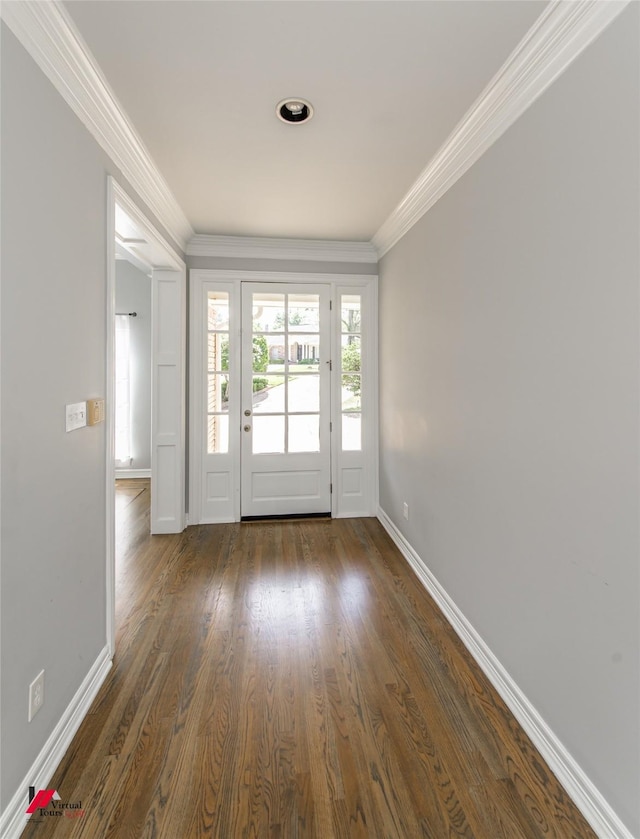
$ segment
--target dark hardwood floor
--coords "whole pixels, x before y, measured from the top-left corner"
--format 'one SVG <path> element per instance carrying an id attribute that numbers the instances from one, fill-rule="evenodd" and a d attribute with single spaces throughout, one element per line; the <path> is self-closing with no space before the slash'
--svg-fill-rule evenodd
<path id="1" fill-rule="evenodd" d="M 146 481 L 128 481 L 118 486 L 117 651 L 113 668 L 52 781 L 64 802 L 81 802 L 83 816 L 50 818 L 26 826 L 25 839 L 51 837 L 181 839 L 216 837 L 223 839 L 397 837 L 440 839 L 593 839 L 594 835 L 375 519 L 323 520 L 191 527 L 180 536 L 148 536 L 149 487 Z"/>

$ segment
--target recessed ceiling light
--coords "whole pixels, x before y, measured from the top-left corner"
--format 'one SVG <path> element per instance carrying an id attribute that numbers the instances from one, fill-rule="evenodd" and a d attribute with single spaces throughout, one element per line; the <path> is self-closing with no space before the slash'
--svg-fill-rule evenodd
<path id="1" fill-rule="evenodd" d="M 309 121 L 313 114 L 313 108 L 310 103 L 305 100 L 299 98 L 282 100 L 276 107 L 276 113 L 279 119 L 288 123 L 300 123 Z"/>

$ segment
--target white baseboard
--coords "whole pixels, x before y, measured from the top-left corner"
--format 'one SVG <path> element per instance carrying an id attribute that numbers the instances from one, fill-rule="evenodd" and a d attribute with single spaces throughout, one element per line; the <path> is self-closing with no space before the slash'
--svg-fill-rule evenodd
<path id="1" fill-rule="evenodd" d="M 33 764 L 20 787 L 15 793 L 7 808 L 0 818 L 0 836 L 4 839 L 19 839 L 27 823 L 28 791 L 29 786 L 33 786 L 37 789 L 47 789 L 50 781 L 60 762 L 88 711 L 112 664 L 108 649 L 106 645 L 96 660 Z"/>
<path id="2" fill-rule="evenodd" d="M 115 468 L 115 479 L 136 479 L 151 478 L 151 469 Z"/>
<path id="3" fill-rule="evenodd" d="M 502 698 L 551 769 L 600 839 L 635 839 L 613 810 L 606 800 L 530 702 L 494 654 L 382 508 L 378 507 L 378 519 L 445 616 L 468 650 Z"/>

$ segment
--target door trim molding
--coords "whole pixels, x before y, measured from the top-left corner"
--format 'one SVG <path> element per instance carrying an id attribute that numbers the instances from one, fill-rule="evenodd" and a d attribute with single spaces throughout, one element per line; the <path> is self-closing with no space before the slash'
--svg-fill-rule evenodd
<path id="1" fill-rule="evenodd" d="M 115 330 L 116 256 L 115 225 L 116 200 L 122 190 L 111 176 L 107 178 L 107 278 L 106 309 L 106 377 L 105 398 L 106 402 L 105 419 L 106 493 L 106 641 L 110 659 L 115 655 Z"/>
<path id="2" fill-rule="evenodd" d="M 186 408 L 186 272 L 155 266 L 152 275 L 152 337 L 151 438 L 151 510 L 150 525 L 152 534 L 180 533 L 185 527 L 186 500 L 185 489 L 186 449 L 185 423 Z"/>
<path id="3" fill-rule="evenodd" d="M 340 287 L 353 289 L 357 287 L 368 289 L 370 295 L 371 319 L 370 385 L 371 389 L 371 427 L 368 439 L 370 448 L 366 455 L 371 482 L 368 486 L 368 506 L 365 515 L 375 516 L 378 502 L 378 467 L 377 462 L 378 442 L 377 343 L 377 275 L 359 274 L 309 273 L 235 270 L 229 269 L 190 268 L 189 273 L 190 307 L 189 355 L 189 525 L 215 523 L 202 517 L 202 474 L 203 440 L 202 415 L 203 403 L 201 390 L 203 369 L 200 355 L 202 335 L 197 325 L 203 316 L 201 298 L 202 284 L 206 282 L 232 285 L 239 302 L 241 282 L 289 284 L 326 284 L 330 286 L 334 303 L 336 292 Z M 214 520 L 220 522 L 240 521 L 239 484 L 234 504 L 234 516 Z M 336 508 L 335 497 L 336 483 L 334 479 L 334 497 L 332 501 L 332 516 L 349 515 Z M 336 422 L 335 400 L 332 400 L 331 419 Z M 336 474 L 334 467 L 336 458 L 332 456 L 332 477 Z M 239 445 L 236 460 L 239 477 Z"/>
<path id="4" fill-rule="evenodd" d="M 115 475 L 115 345 L 114 338 L 116 274 L 116 205 L 120 207 L 145 234 L 145 239 L 156 247 L 163 256 L 165 263 L 162 268 L 169 267 L 180 274 L 184 301 L 186 294 L 186 265 L 177 252 L 113 177 L 109 175 L 107 179 L 107 254 L 106 291 L 106 360 L 105 364 L 106 378 L 105 392 L 106 404 L 105 416 L 106 544 L 106 641 L 110 657 L 115 654 Z M 183 464 L 180 486 L 182 505 L 182 529 L 187 519 L 184 512 L 185 487 L 184 466 L 186 455 L 183 428 L 180 454 Z M 186 407 L 186 396 L 183 375 L 182 400 L 182 412 Z M 152 321 L 152 334 L 154 335 L 158 325 Z M 152 411 L 157 395 L 152 393 Z M 184 333 L 182 341 L 184 355 Z M 154 478 L 151 472 L 152 488 Z"/>

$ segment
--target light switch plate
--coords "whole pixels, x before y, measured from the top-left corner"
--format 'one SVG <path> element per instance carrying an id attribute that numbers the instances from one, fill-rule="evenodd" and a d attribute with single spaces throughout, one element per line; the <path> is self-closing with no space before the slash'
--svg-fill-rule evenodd
<path id="1" fill-rule="evenodd" d="M 86 402 L 79 402 L 66 405 L 66 433 L 86 426 L 87 422 L 86 417 Z"/>
<path id="2" fill-rule="evenodd" d="M 31 722 L 33 718 L 38 712 L 44 703 L 44 682 L 45 672 L 43 669 L 29 686 L 28 717 L 28 722 Z"/>

